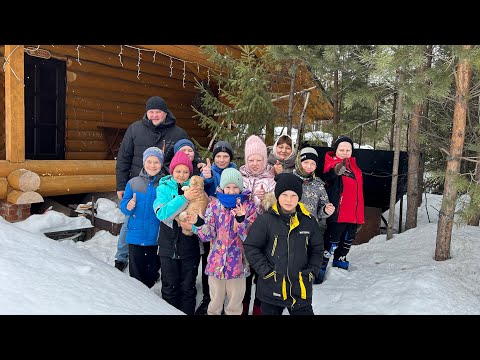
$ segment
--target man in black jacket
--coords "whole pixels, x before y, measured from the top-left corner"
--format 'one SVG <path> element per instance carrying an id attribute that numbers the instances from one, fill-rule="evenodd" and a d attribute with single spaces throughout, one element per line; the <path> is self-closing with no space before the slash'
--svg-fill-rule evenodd
<path id="1" fill-rule="evenodd" d="M 174 144 L 181 139 L 190 139 L 184 129 L 176 125 L 176 118 L 168 108 L 164 99 L 158 96 L 153 96 L 146 101 L 146 112 L 141 120 L 136 121 L 129 126 L 125 134 L 121 143 L 117 158 L 116 167 L 116 185 L 117 195 L 120 200 L 123 198 L 126 184 L 131 178 L 138 176 L 143 166 L 143 152 L 148 148 L 154 146 L 160 148 L 165 155 L 165 161 L 159 174 L 162 176 L 168 175 L 168 167 L 174 154 Z M 128 220 L 126 218 L 118 239 L 117 250 L 115 257 L 115 267 L 122 272 L 128 264 L 128 245 L 125 240 Z"/>

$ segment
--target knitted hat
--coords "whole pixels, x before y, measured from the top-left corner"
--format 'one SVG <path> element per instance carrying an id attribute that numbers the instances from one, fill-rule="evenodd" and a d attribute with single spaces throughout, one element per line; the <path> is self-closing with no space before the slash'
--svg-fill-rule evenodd
<path id="1" fill-rule="evenodd" d="M 334 154 L 335 154 L 338 146 L 341 142 L 347 142 L 351 144 L 353 151 L 353 143 L 352 139 L 347 136 L 343 135 L 342 135 L 338 137 L 334 144 L 333 149 Z"/>
<path id="2" fill-rule="evenodd" d="M 237 185 L 240 189 L 242 192 L 244 187 L 243 182 L 243 177 L 240 172 L 236 169 L 232 168 L 227 168 L 222 171 L 220 182 L 220 187 L 222 190 L 228 185 L 233 183 L 233 184 Z"/>
<path id="3" fill-rule="evenodd" d="M 195 150 L 195 146 L 194 145 L 190 140 L 186 139 L 181 139 L 177 141 L 174 146 L 174 153 L 178 153 L 176 152 L 182 148 L 182 147 L 187 146 L 191 147 L 194 151 Z"/>
<path id="4" fill-rule="evenodd" d="M 191 175 L 193 172 L 193 167 L 192 162 L 188 156 L 188 155 L 183 152 L 179 151 L 174 155 L 174 156 L 171 161 L 169 168 L 170 174 L 173 174 L 173 172 L 176 166 L 182 164 L 187 166 Z"/>
<path id="5" fill-rule="evenodd" d="M 164 162 L 164 155 L 162 151 L 162 150 L 157 147 L 148 147 L 143 153 L 143 163 L 144 165 L 146 161 L 149 156 L 153 156 L 157 157 L 161 164 L 162 166 Z"/>
<path id="6" fill-rule="evenodd" d="M 309 160 L 307 159 L 314 160 L 318 165 L 318 154 L 316 150 L 314 148 L 310 147 L 304 147 L 300 152 L 300 161 Z"/>
<path id="7" fill-rule="evenodd" d="M 276 184 L 274 192 L 275 196 L 278 200 L 279 196 L 284 192 L 290 190 L 294 192 L 298 195 L 299 199 L 301 199 L 303 192 L 303 184 L 301 179 L 297 176 L 291 173 L 279 173 L 275 178 Z"/>
<path id="8" fill-rule="evenodd" d="M 233 159 L 233 149 L 230 143 L 226 141 L 218 141 L 215 145 L 213 149 L 213 157 L 214 157 L 220 152 L 225 152 L 229 154 L 231 162 Z"/>
<path id="9" fill-rule="evenodd" d="M 261 155 L 264 159 L 266 162 L 267 160 L 267 148 L 265 144 L 261 138 L 255 135 L 251 135 L 246 141 L 245 146 L 245 159 L 247 163 L 248 159 L 251 155 L 257 154 Z"/>
<path id="10" fill-rule="evenodd" d="M 146 103 L 146 111 L 153 109 L 156 109 L 161 110 L 166 113 L 169 113 L 168 108 L 166 103 L 164 99 L 158 96 L 154 96 L 150 98 L 149 98 Z"/>

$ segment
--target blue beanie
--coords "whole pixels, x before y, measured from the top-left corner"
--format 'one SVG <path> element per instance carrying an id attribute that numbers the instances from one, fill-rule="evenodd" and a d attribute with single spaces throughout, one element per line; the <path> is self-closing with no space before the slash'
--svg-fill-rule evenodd
<path id="1" fill-rule="evenodd" d="M 178 152 L 182 147 L 187 146 L 191 147 L 194 151 L 195 150 L 195 146 L 194 145 L 190 140 L 186 139 L 181 139 L 177 141 L 174 146 L 174 154 Z"/>
<path id="2" fill-rule="evenodd" d="M 162 150 L 157 147 L 150 147 L 146 149 L 143 154 L 143 163 L 144 165 L 146 160 L 149 156 L 153 156 L 157 157 L 161 164 L 162 166 L 164 163 L 164 155 L 162 151 Z"/>

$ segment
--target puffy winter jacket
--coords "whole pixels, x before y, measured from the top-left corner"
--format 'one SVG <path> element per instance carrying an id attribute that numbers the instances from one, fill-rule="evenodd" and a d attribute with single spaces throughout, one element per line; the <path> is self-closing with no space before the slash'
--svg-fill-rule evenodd
<path id="1" fill-rule="evenodd" d="M 159 176 L 149 176 L 143 168 L 139 176 L 132 178 L 127 184 L 124 196 L 120 204 L 120 209 L 125 215 L 129 215 L 127 227 L 126 243 L 144 246 L 148 246 L 157 245 L 157 241 L 160 223 L 155 214 L 152 208 L 156 195 L 156 191 L 159 181 Z M 136 195 L 136 206 L 131 210 L 127 210 L 127 204 L 132 199 L 134 192 Z"/>
<path id="2" fill-rule="evenodd" d="M 145 114 L 142 120 L 136 121 L 129 126 L 125 134 L 121 143 L 117 158 L 116 167 L 116 191 L 124 190 L 127 182 L 131 178 L 138 176 L 143 166 L 143 152 L 150 147 L 155 146 L 161 149 L 165 155 L 165 159 L 160 176 L 169 175 L 168 167 L 173 157 L 174 144 L 179 140 L 184 138 L 189 139 L 187 133 L 181 128 L 176 125 L 176 120 L 172 113 L 168 112 L 165 121 L 155 127 Z"/>
<path id="3" fill-rule="evenodd" d="M 362 172 L 356 163 L 356 159 L 352 156 L 346 160 L 346 168 L 353 173 L 353 177 L 342 175 L 339 176 L 335 174 L 334 169 L 335 165 L 342 162 L 344 159 L 338 158 L 334 155 L 333 151 L 328 151 L 325 156 L 324 170 L 326 182 L 326 188 L 330 202 L 332 202 L 336 208 L 334 213 L 327 219 L 327 223 L 334 222 L 360 224 L 364 224 L 364 208 L 363 185 L 363 179 Z"/>
<path id="4" fill-rule="evenodd" d="M 322 263 L 323 241 L 318 222 L 306 209 L 302 203 L 298 203 L 296 213 L 291 216 L 279 213 L 277 202 L 266 213 L 259 215 L 250 228 L 244 246 L 247 259 L 251 266 L 259 275 L 256 292 L 256 296 L 263 302 L 283 307 L 290 306 L 306 306 L 312 303 L 312 285 L 315 274 L 318 274 Z"/>

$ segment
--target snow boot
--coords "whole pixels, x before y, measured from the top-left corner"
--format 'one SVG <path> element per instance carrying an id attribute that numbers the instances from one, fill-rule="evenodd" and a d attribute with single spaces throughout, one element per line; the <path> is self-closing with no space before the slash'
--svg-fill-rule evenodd
<path id="1" fill-rule="evenodd" d="M 243 316 L 247 316 L 249 311 L 249 308 L 250 300 L 246 301 L 245 301 L 241 304 L 243 304 L 243 310 L 241 315 Z"/>
<path id="2" fill-rule="evenodd" d="M 122 261 L 115 260 L 115 268 L 116 268 L 121 271 L 123 272 L 127 266 L 128 265 L 128 261 L 126 262 L 120 262 Z"/>
<path id="3" fill-rule="evenodd" d="M 332 266 L 335 267 L 342 268 L 340 269 L 348 270 L 349 264 L 349 262 L 347 261 L 345 256 L 343 256 L 338 259 L 334 259 L 333 262 Z"/>
<path id="4" fill-rule="evenodd" d="M 324 268 L 320 269 L 318 276 L 315 278 L 314 283 L 315 284 L 319 284 L 323 283 L 326 272 L 326 269 L 322 269 Z"/>
<path id="5" fill-rule="evenodd" d="M 260 304 L 255 304 L 254 302 L 252 313 L 252 315 L 262 315 L 261 310 Z"/>
<path id="6" fill-rule="evenodd" d="M 210 298 L 208 297 L 203 297 L 203 299 L 199 305 L 195 312 L 195 315 L 207 315 L 207 312 L 208 306 L 210 302 Z"/>

